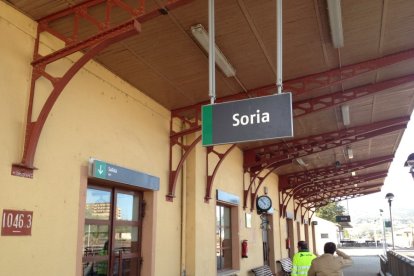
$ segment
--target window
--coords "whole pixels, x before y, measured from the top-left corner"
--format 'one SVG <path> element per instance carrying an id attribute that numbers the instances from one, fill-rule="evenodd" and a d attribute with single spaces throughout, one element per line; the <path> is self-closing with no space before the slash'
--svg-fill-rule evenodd
<path id="1" fill-rule="evenodd" d="M 233 265 L 232 262 L 232 237 L 231 230 L 232 226 L 231 221 L 231 208 L 223 205 L 216 205 L 216 245 L 217 267 L 218 271 L 224 270 L 231 269 Z"/>
<path id="2" fill-rule="evenodd" d="M 114 188 L 109 188 L 93 187 L 89 186 L 87 190 L 85 210 L 85 220 L 83 250 L 84 254 L 83 259 L 83 275 L 91 276 L 100 275 L 111 275 L 139 276 L 140 272 L 141 252 L 141 236 L 142 222 L 141 218 L 142 194 L 136 192 L 119 190 Z"/>

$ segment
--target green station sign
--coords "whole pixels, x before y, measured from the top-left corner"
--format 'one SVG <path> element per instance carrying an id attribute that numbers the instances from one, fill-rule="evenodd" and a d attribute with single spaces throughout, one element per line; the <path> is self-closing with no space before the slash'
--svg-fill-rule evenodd
<path id="1" fill-rule="evenodd" d="M 218 144 L 238 143 L 243 142 L 264 140 L 287 137 L 293 137 L 292 100 L 291 93 L 284 93 L 274 95 L 236 101 L 206 105 L 202 107 L 202 142 L 203 146 L 210 146 Z"/>

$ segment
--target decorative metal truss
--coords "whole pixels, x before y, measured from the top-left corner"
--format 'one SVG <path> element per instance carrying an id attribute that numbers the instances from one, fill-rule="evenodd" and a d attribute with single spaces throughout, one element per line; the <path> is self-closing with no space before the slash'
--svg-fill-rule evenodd
<path id="1" fill-rule="evenodd" d="M 246 171 L 250 172 L 250 184 L 244 192 L 244 207 L 247 208 L 247 203 L 248 195 L 251 194 L 251 209 L 254 209 L 254 201 L 257 195 L 259 189 L 265 178 L 275 169 L 283 165 L 289 164 L 295 159 L 338 147 L 347 145 L 406 128 L 409 118 L 408 116 L 386 120 L 365 125 L 341 130 L 312 136 L 283 142 L 276 143 L 248 150 L 244 152 L 244 167 Z M 255 190 L 252 186 L 256 186 Z"/>
<path id="2" fill-rule="evenodd" d="M 366 182 L 378 179 L 385 178 L 387 175 L 387 170 L 378 172 L 361 175 L 354 177 L 347 176 L 347 177 L 336 179 L 330 179 L 313 183 L 307 185 L 301 189 L 297 189 L 290 197 L 295 199 L 294 203 L 295 209 L 295 217 L 299 207 L 303 206 L 305 202 L 306 203 L 317 201 L 324 199 L 328 198 L 333 194 L 335 199 L 341 192 L 356 191 L 360 192 L 374 188 L 380 188 L 383 184 L 381 183 L 366 185 Z M 280 216 L 286 216 L 286 212 L 288 201 L 286 204 L 281 206 Z M 346 192 L 345 194 L 341 194 L 341 196 L 347 195 Z"/>
<path id="3" fill-rule="evenodd" d="M 334 165 L 307 171 L 303 171 L 286 175 L 279 175 L 279 189 L 280 215 L 286 215 L 286 209 L 289 202 L 292 198 L 297 196 L 301 191 L 303 189 L 312 189 L 312 186 L 319 187 L 322 185 L 322 188 L 331 182 L 340 181 L 348 181 L 359 180 L 364 176 L 360 175 L 356 177 L 349 177 L 352 172 L 357 172 L 361 170 L 392 162 L 394 155 L 387 155 L 389 156 L 384 156 L 361 161 L 355 161 L 351 163 L 343 164 L 339 167 Z M 347 175 L 348 177 L 341 179 L 329 180 L 334 177 L 342 176 Z M 364 179 L 368 179 L 366 174 Z M 327 182 L 324 180 L 328 179 Z"/>
<path id="4" fill-rule="evenodd" d="M 314 214 L 315 209 L 326 205 L 330 203 L 337 202 L 366 195 L 378 192 L 379 190 L 374 187 L 379 187 L 383 184 L 373 184 L 372 186 L 375 190 L 371 190 L 355 191 L 343 191 L 344 195 L 339 195 L 339 192 L 327 194 L 327 196 L 316 199 L 312 202 L 307 203 L 299 204 L 295 206 L 294 217 L 296 220 L 298 211 L 300 212 L 302 224 L 304 221 L 304 219 L 307 213 L 312 213 L 310 217 Z"/>
<path id="5" fill-rule="evenodd" d="M 279 175 L 279 191 L 286 191 L 300 187 L 304 184 L 315 182 L 324 179 L 351 173 L 353 171 L 357 171 L 368 168 L 387 163 L 392 162 L 394 155 L 386 155 L 388 156 L 383 156 L 366 160 L 358 161 L 354 161 L 350 163 L 341 164 L 341 166 L 336 166 L 334 165 L 295 173 L 284 175 Z"/>
<path id="6" fill-rule="evenodd" d="M 28 111 L 27 115 L 26 130 L 23 155 L 20 163 L 12 165 L 12 175 L 33 178 L 34 158 L 39 138 L 46 120 L 54 104 L 68 83 L 81 68 L 101 51 L 112 44 L 139 33 L 142 29 L 140 24 L 158 16 L 168 14 L 168 11 L 191 1 L 188 0 L 169 0 L 164 7 L 149 12 L 145 12 L 145 0 L 138 0 L 136 7 L 132 6 L 121 0 L 90 0 L 74 6 L 41 19 L 38 22 L 32 65 L 32 73 Z M 52 76 L 46 69 L 47 65 L 80 51 L 84 52 L 82 56 L 66 71 L 62 77 Z M 48 80 L 52 87 L 50 93 L 37 118 L 33 117 L 33 106 L 36 96 L 36 83 L 41 78 Z M 41 35 L 46 32 L 62 40 L 65 44 L 63 48 L 46 55 L 41 54 L 39 48 Z M 72 22 L 72 29 L 70 33 L 64 33 L 55 28 L 56 22 L 64 19 Z M 124 13 L 127 20 L 122 22 L 114 22 L 114 14 Z M 100 7 L 105 15 L 100 18 L 91 11 Z M 93 32 L 90 36 L 83 37 L 85 29 Z"/>
<path id="7" fill-rule="evenodd" d="M 293 103 L 293 113 L 295 118 L 325 109 L 333 107 L 359 98 L 386 90 L 409 82 L 414 81 L 414 75 L 409 75 L 402 77 L 393 79 L 373 84 L 366 85 L 344 91 L 341 91 Z M 171 115 L 170 134 L 170 153 L 173 153 L 173 147 L 179 146 L 186 151 L 177 141 L 181 137 L 201 130 L 201 106 L 205 104 L 209 104 L 209 102 L 204 102 L 195 105 L 178 109 L 172 111 Z M 177 166 L 173 166 L 172 161 L 174 155 L 170 155 L 170 166 L 169 191 L 166 198 L 171 202 L 174 197 L 174 192 L 177 180 L 176 176 L 182 169 L 183 163 L 187 155 L 182 155 L 180 161 Z M 223 102 L 240 99 L 244 99 L 252 95 L 258 96 L 267 95 L 275 91 L 258 88 L 245 93 L 241 93 L 231 96 L 218 98 L 216 102 Z M 356 73 L 358 68 L 363 64 L 368 65 L 372 62 L 381 64 L 381 66 L 389 65 L 389 62 L 405 58 L 414 57 L 414 49 L 406 53 L 401 53 L 394 57 L 389 56 L 385 57 L 383 62 L 377 59 L 354 65 Z M 211 189 L 214 179 L 208 172 L 206 193 L 205 198 L 207 202 L 211 197 Z M 214 172 L 217 172 L 218 168 L 222 162 L 221 159 L 226 157 L 228 154 L 219 154 L 219 159 L 214 168 Z M 181 122 L 180 126 L 180 130 L 175 130 L 173 122 Z M 303 82 L 309 77 L 304 77 L 303 80 L 299 79 L 285 82 L 288 83 L 292 82 L 292 87 L 294 81 Z M 209 156 L 216 150 L 207 150 L 207 163 L 209 163 Z M 333 75 L 333 71 L 324 72 L 328 75 Z M 232 146 L 230 150 L 235 149 Z M 201 141 L 201 137 L 197 141 Z"/>

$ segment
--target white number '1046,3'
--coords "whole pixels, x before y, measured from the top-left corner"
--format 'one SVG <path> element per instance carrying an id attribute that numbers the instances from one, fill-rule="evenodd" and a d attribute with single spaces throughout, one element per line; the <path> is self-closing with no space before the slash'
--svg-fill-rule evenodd
<path id="1" fill-rule="evenodd" d="M 3 216 L 3 228 L 9 228 L 13 227 L 19 229 L 19 228 L 23 228 L 25 226 L 24 223 L 25 215 L 23 214 L 15 214 L 15 215 L 12 213 L 4 213 Z M 28 213 L 27 218 L 28 219 L 26 227 L 29 228 L 31 227 L 32 221 L 32 215 Z"/>

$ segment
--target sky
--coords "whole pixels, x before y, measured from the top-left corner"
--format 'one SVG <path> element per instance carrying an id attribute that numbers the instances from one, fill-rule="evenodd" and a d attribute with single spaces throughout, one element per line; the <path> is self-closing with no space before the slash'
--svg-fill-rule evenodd
<path id="1" fill-rule="evenodd" d="M 409 154 L 414 153 L 414 112 L 406 129 L 389 170 L 388 175 L 385 180 L 381 192 L 348 200 L 348 202 L 344 201 L 342 203 L 345 208 L 349 207 L 349 213 L 351 217 L 356 214 L 359 216 L 365 215 L 374 216 L 379 216 L 379 209 L 384 209 L 384 217 L 389 217 L 389 208 L 388 201 L 384 198 L 387 193 L 394 193 L 394 198 L 392 202 L 392 211 L 399 209 L 409 209 L 414 210 L 414 181 L 409 171 L 409 167 L 404 167 L 404 164 Z"/>

